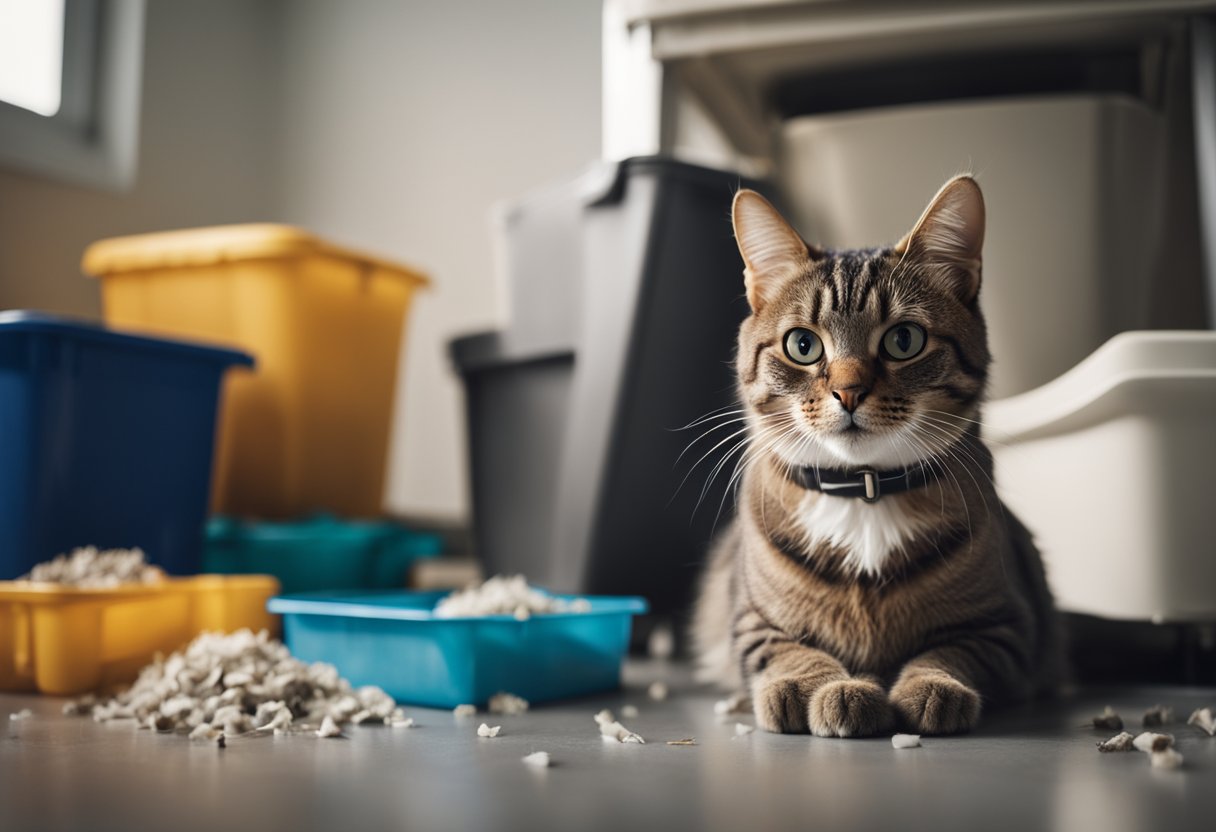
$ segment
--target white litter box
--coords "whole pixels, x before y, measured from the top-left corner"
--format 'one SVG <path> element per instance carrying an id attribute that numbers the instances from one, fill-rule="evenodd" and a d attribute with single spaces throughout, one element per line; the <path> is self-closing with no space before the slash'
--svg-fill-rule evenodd
<path id="1" fill-rule="evenodd" d="M 1133 331 L 1114 336 L 1075 367 L 1039 388 L 989 404 L 986 414 L 986 433 L 996 457 L 997 483 L 1006 502 L 1031 529 L 1040 545 L 1059 608 L 1117 619 L 1165 621 L 1216 621 L 1216 331 Z"/>

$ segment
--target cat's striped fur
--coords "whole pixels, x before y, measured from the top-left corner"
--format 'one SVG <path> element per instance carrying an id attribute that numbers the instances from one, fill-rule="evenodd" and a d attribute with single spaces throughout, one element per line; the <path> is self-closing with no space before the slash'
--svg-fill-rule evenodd
<path id="1" fill-rule="evenodd" d="M 739 331 L 737 375 L 750 441 L 734 521 L 714 546 L 698 600 L 693 633 L 703 676 L 750 691 L 759 725 L 771 731 L 862 737 L 900 725 L 919 733 L 951 733 L 974 727 L 983 702 L 1016 701 L 1055 685 L 1062 667 L 1055 618 L 1040 559 L 1027 530 L 1002 505 L 992 483 L 992 460 L 978 428 L 990 357 L 978 299 L 985 207 L 976 181 L 963 175 L 947 182 L 906 237 L 892 248 L 832 254 L 807 245 L 760 195 L 742 190 L 735 199 L 734 220 L 752 312 Z M 797 465 L 840 468 L 925 466 L 929 484 L 870 503 L 805 489 L 789 475 Z M 902 362 L 880 352 L 880 341 L 890 326 L 911 321 L 928 333 L 923 352 Z M 810 329 L 823 341 L 822 358 L 808 366 L 792 360 L 782 343 L 794 327 Z"/>

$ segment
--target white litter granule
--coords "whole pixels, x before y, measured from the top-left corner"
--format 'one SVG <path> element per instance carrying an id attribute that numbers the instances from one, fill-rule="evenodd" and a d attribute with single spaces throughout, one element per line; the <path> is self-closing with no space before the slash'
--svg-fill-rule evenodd
<path id="1" fill-rule="evenodd" d="M 477 730 L 478 737 L 485 738 L 494 738 L 498 736 L 501 730 L 501 726 L 494 726 L 492 727 L 485 723 L 481 723 Z"/>
<path id="2" fill-rule="evenodd" d="M 343 734 L 341 729 L 331 716 L 326 715 L 322 721 L 321 725 L 315 732 L 317 737 L 326 738 L 341 737 Z"/>
<path id="3" fill-rule="evenodd" d="M 635 706 L 630 704 L 622 705 L 621 712 L 621 716 L 624 718 L 634 719 L 640 715 L 639 709 Z"/>
<path id="4" fill-rule="evenodd" d="M 1173 747 L 1174 737 L 1168 734 L 1161 734 L 1149 732 L 1143 732 L 1134 738 L 1133 744 L 1136 749 L 1145 752 L 1158 752 Z"/>
<path id="5" fill-rule="evenodd" d="M 9 714 L 9 721 L 22 721 L 30 719 L 33 715 L 32 711 L 27 708 Z"/>
<path id="6" fill-rule="evenodd" d="M 714 713 L 718 716 L 726 716 L 734 714 L 748 713 L 751 709 L 750 698 L 746 695 L 737 693 L 725 699 L 719 700 L 714 704 Z"/>
<path id="7" fill-rule="evenodd" d="M 1098 750 L 1103 753 L 1118 752 L 1128 752 L 1134 750 L 1135 748 L 1133 735 L 1125 731 L 1114 736 L 1107 740 L 1097 744 Z"/>
<path id="8" fill-rule="evenodd" d="M 411 728 L 415 727 L 415 720 L 412 718 L 403 718 L 399 719 L 393 719 L 390 724 L 392 728 Z"/>
<path id="9" fill-rule="evenodd" d="M 1173 721 L 1174 717 L 1172 708 L 1158 704 L 1146 710 L 1142 718 L 1142 727 L 1149 728 L 1160 727 Z"/>
<path id="10" fill-rule="evenodd" d="M 667 699 L 669 694 L 669 689 L 666 683 L 659 681 L 655 681 L 648 688 L 648 695 L 652 700 L 659 701 L 663 701 Z"/>
<path id="11" fill-rule="evenodd" d="M 1210 708 L 1202 708 L 1194 711 L 1188 719 L 1188 724 L 1196 727 L 1202 730 L 1210 736 L 1216 736 L 1216 721 Z"/>
<path id="12" fill-rule="evenodd" d="M 529 708 L 529 701 L 508 692 L 499 692 L 489 699 L 488 706 L 489 713 L 513 716 L 520 715 L 527 712 Z"/>
<path id="13" fill-rule="evenodd" d="M 1182 755 L 1173 748 L 1167 748 L 1160 751 L 1153 751 L 1151 754 L 1151 763 L 1152 767 L 1170 770 L 1178 769 L 1183 765 L 1184 759 Z"/>
<path id="14" fill-rule="evenodd" d="M 1121 731 L 1125 727 L 1122 719 L 1108 704 L 1104 709 L 1103 713 L 1093 718 L 1092 722 L 1093 728 L 1117 731 Z"/>
<path id="15" fill-rule="evenodd" d="M 204 723 L 195 727 L 189 734 L 189 739 L 203 741 L 215 741 L 224 735 L 223 729 Z"/>
<path id="16" fill-rule="evenodd" d="M 198 739 L 261 732 L 283 733 L 312 731 L 328 717 L 336 728 L 353 721 L 355 717 L 384 722 L 398 710 L 394 699 L 374 685 L 354 689 L 331 664 L 317 663 L 309 665 L 294 658 L 283 644 L 266 634 L 242 630 L 231 634 L 203 633 L 184 649 L 144 667 L 134 685 L 110 700 L 98 701 L 88 697 L 78 700 L 74 713 L 91 713 L 94 721 L 132 720 L 139 726 L 165 732 L 186 733 Z"/>
<path id="17" fill-rule="evenodd" d="M 590 604 L 584 598 L 571 601 L 553 597 L 528 585 L 522 575 L 510 576 L 495 576 L 478 585 L 451 594 L 443 598 L 434 609 L 434 617 L 443 618 L 494 615 L 511 615 L 520 620 L 525 620 L 535 614 L 575 612 L 589 612 Z"/>
<path id="18" fill-rule="evenodd" d="M 476 706 L 469 704 L 459 704 L 453 710 L 454 716 L 460 718 L 472 716 L 476 715 L 477 711 Z"/>
<path id="19" fill-rule="evenodd" d="M 752 734 L 755 730 L 754 726 L 742 723 L 736 723 L 734 732 L 736 737 Z"/>
<path id="20" fill-rule="evenodd" d="M 147 563 L 144 552 L 139 549 L 124 549 L 98 550 L 94 545 L 75 549 L 71 554 L 61 554 L 49 561 L 37 565 L 19 580 L 54 583 L 82 588 L 104 588 L 133 583 L 139 584 L 160 582 L 165 579 L 164 571 Z"/>
<path id="21" fill-rule="evenodd" d="M 897 734 L 893 735 L 891 740 L 893 748 L 898 749 L 905 749 L 921 747 L 920 736 L 908 734 Z"/>
<path id="22" fill-rule="evenodd" d="M 521 758 L 523 763 L 529 766 L 540 768 L 546 768 L 551 766 L 551 761 L 549 753 L 544 751 L 537 751 L 525 756 Z"/>
<path id="23" fill-rule="evenodd" d="M 656 659 L 667 660 L 673 656 L 675 651 L 675 637 L 670 625 L 662 623 L 655 626 L 649 635 L 647 642 L 647 648 L 649 656 Z"/>
<path id="24" fill-rule="evenodd" d="M 610 710 L 604 709 L 595 715 L 594 719 L 599 726 L 602 738 L 606 741 L 615 741 L 621 743 L 628 743 L 645 744 L 645 740 L 639 735 L 631 731 L 617 721 Z"/>

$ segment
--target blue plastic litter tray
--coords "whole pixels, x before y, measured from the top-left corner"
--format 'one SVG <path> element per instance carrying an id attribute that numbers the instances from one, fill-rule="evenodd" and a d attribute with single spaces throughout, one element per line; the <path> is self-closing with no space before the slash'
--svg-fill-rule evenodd
<path id="1" fill-rule="evenodd" d="M 451 708 L 463 703 L 482 705 L 498 691 L 507 691 L 536 703 L 618 688 L 634 615 L 647 612 L 646 600 L 634 597 L 587 597 L 591 610 L 581 613 L 537 614 L 522 622 L 509 615 L 449 618 L 436 618 L 431 611 L 446 592 L 380 592 L 376 593 L 314 593 L 271 598 L 267 609 L 283 616 L 284 639 L 294 655 L 301 660 L 331 662 L 353 685 L 378 685 L 400 702 L 423 706 Z M 555 596 L 572 600 L 582 596 Z"/>
<path id="2" fill-rule="evenodd" d="M 209 496 L 218 398 L 223 374 L 231 366 L 252 366 L 253 360 L 245 353 L 173 340 L 131 335 L 86 322 L 27 312 L 0 312 L 0 579 L 14 579 L 37 563 L 80 546 L 143 548 L 150 560 L 174 574 L 198 573 L 201 564 L 204 524 Z"/>

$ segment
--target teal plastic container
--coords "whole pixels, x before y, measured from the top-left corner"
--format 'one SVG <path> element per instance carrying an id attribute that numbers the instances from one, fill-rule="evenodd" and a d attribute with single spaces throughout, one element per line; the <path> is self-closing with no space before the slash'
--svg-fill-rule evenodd
<path id="1" fill-rule="evenodd" d="M 218 517 L 208 522 L 204 558 L 204 571 L 225 574 L 271 574 L 278 578 L 285 592 L 295 593 L 328 590 L 400 589 L 405 587 L 411 566 L 416 560 L 442 554 L 442 540 L 438 535 L 415 531 L 388 521 L 342 521 L 330 516 L 319 516 L 298 522 L 257 522 Z"/>
<path id="2" fill-rule="evenodd" d="M 496 692 L 507 691 L 536 703 L 619 688 L 623 662 L 629 642 L 633 616 L 647 612 L 646 600 L 634 597 L 588 597 L 589 612 L 534 615 L 522 622 L 509 615 L 450 618 L 436 618 L 432 611 L 445 592 L 397 592 L 389 593 L 321 593 L 271 598 L 268 611 L 283 615 L 284 639 L 294 656 L 302 660 L 332 663 L 353 685 L 378 685 L 401 703 L 450 709 L 460 704 L 484 705 Z"/>

